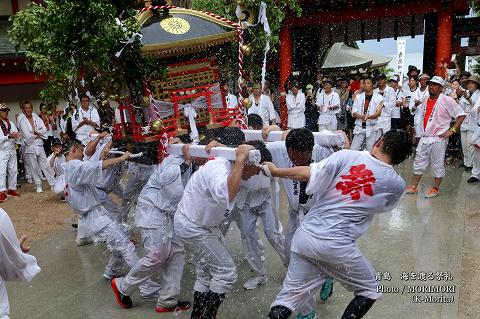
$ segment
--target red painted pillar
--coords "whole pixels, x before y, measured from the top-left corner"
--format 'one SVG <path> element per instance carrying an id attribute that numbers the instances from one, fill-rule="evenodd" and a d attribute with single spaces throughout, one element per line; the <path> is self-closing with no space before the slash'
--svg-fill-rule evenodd
<path id="1" fill-rule="evenodd" d="M 18 0 L 11 0 L 12 12 L 14 14 L 16 14 L 19 10 L 19 5 Z"/>
<path id="2" fill-rule="evenodd" d="M 280 38 L 279 67 L 279 91 L 284 93 L 284 85 L 292 71 L 292 54 L 293 50 L 292 33 L 292 25 L 288 23 L 284 23 L 280 32 Z M 284 130 L 287 125 L 288 117 L 288 113 L 284 96 L 281 96 L 280 101 L 280 111 L 281 125 Z"/>
<path id="3" fill-rule="evenodd" d="M 452 50 L 453 28 L 453 15 L 451 11 L 440 11 L 438 15 L 437 43 L 436 52 L 436 74 L 439 75 L 444 76 L 444 74 L 440 74 L 440 64 L 449 63 L 451 58 Z M 442 73 L 446 72 L 442 68 Z"/>

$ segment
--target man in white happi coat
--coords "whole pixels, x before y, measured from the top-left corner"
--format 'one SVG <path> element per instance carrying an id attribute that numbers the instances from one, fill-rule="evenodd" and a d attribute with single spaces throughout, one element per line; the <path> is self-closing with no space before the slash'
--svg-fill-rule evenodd
<path id="1" fill-rule="evenodd" d="M 307 194 L 313 197 L 313 205 L 293 238 L 291 259 L 282 289 L 273 303 L 268 318 L 273 319 L 287 319 L 309 304 L 311 312 L 300 318 L 316 318 L 315 302 L 314 296 L 328 277 L 333 278 L 348 290 L 354 292 L 355 296 L 345 310 L 341 319 L 362 318 L 376 301 L 383 296 L 378 290 L 375 270 L 357 246 L 357 241 L 368 229 L 376 214 L 390 211 L 396 206 L 402 196 L 405 186 L 404 180 L 397 174 L 392 166 L 401 163 L 411 152 L 411 142 L 404 131 L 393 130 L 386 133 L 374 146 L 371 152 L 361 151 L 341 150 L 320 162 L 305 166 L 282 169 L 268 162 L 269 173 L 274 176 L 308 182 L 306 189 Z"/>
<path id="2" fill-rule="evenodd" d="M 84 153 L 84 146 L 78 139 L 68 140 L 64 148 L 67 163 L 65 167 L 65 199 L 78 216 L 78 231 L 85 237 L 90 237 L 97 241 L 105 241 L 112 255 L 106 266 L 103 277 L 110 278 L 117 276 L 121 271 L 121 267 L 124 261 L 130 267 L 134 267 L 139 259 L 125 227 L 110 217 L 109 212 L 103 205 L 97 188 L 103 186 L 104 182 L 103 170 L 128 160 L 131 154 L 127 152 L 119 157 L 96 161 L 83 161 Z M 160 287 L 149 279 L 140 286 L 140 293 L 145 299 L 156 295 Z"/>
<path id="3" fill-rule="evenodd" d="M 103 170 L 103 180 L 98 182 L 97 185 L 98 198 L 102 204 L 107 210 L 111 218 L 121 223 L 124 222 L 121 208 L 110 198 L 109 194 L 113 192 L 120 197 L 123 193 L 123 190 L 120 186 L 120 182 L 123 165 L 125 163 L 120 163 Z M 87 144 L 84 153 L 84 161 L 100 161 L 113 156 L 108 153 L 112 147 L 112 140 L 111 135 L 105 131 L 96 136 L 96 137 Z"/>
<path id="4" fill-rule="evenodd" d="M 463 154 L 463 166 L 467 172 L 472 170 L 473 166 L 473 157 L 474 147 L 470 142 L 471 140 L 477 125 L 477 109 L 480 104 L 480 91 L 479 87 L 480 83 L 480 77 L 472 75 L 467 81 L 467 86 L 468 90 L 459 91 L 457 94 L 462 94 L 459 103 L 465 112 L 466 116 L 460 128 L 461 141 Z"/>
<path id="5" fill-rule="evenodd" d="M 413 95 L 410 100 L 409 107 L 410 111 L 414 116 L 415 139 L 416 144 L 420 138 L 421 130 L 420 120 L 416 112 L 417 108 L 423 103 L 424 99 L 429 96 L 428 85 L 427 83 L 430 77 L 427 73 L 422 73 L 419 78 L 420 86 L 415 90 Z"/>
<path id="6" fill-rule="evenodd" d="M 143 189 L 139 196 L 135 214 L 135 225 L 139 230 L 146 253 L 129 272 L 126 276 L 112 280 L 111 285 L 118 303 L 125 308 L 129 308 L 133 305 L 130 296 L 140 285 L 157 272 L 160 276 L 160 288 L 155 310 L 160 313 L 186 310 L 190 309 L 190 303 L 186 301 L 180 301 L 178 298 L 180 294 L 180 282 L 183 274 L 185 253 L 183 245 L 174 231 L 173 222 L 174 215 L 183 193 L 185 187 L 191 175 L 191 159 L 184 145 L 184 151 L 185 157 L 172 155 L 165 158 L 160 165 L 156 167 L 152 175 Z"/>
<path id="7" fill-rule="evenodd" d="M 54 184 L 54 193 L 63 198 L 64 192 L 64 187 L 65 183 L 64 174 L 64 168 L 66 161 L 65 157 L 63 153 L 63 144 L 61 140 L 55 137 L 52 142 L 52 152 L 47 159 L 47 162 L 51 169 L 54 174 L 55 181 Z"/>
<path id="8" fill-rule="evenodd" d="M 47 162 L 47 158 L 43 146 L 43 140 L 47 138 L 46 136 L 47 130 L 42 119 L 37 114 L 33 113 L 33 107 L 32 103 L 28 101 L 24 101 L 21 105 L 24 116 L 18 118 L 18 130 L 22 133 L 25 150 L 25 160 L 30 168 L 33 180 L 36 188 L 36 192 L 39 193 L 43 192 L 42 185 L 41 175 L 42 173 L 53 190 L 54 182 L 53 174 Z"/>
<path id="9" fill-rule="evenodd" d="M 272 161 L 277 167 L 288 168 L 298 166 L 307 165 L 318 162 L 328 157 L 333 153 L 333 149 L 328 147 L 317 145 L 314 141 L 313 133 L 306 129 L 295 129 L 288 132 L 285 141 L 271 142 L 266 145 L 272 156 Z M 289 266 L 291 250 L 290 250 L 292 239 L 300 224 L 304 217 L 308 212 L 312 204 L 312 198 L 305 193 L 306 183 L 287 179 L 281 179 L 280 181 L 287 196 L 288 202 L 288 219 L 287 226 L 285 230 L 285 264 Z M 329 281 L 322 290 L 322 299 L 326 300 L 332 294 L 333 282 Z M 308 313 L 301 311 L 301 315 Z M 332 148 L 335 141 L 332 139 Z"/>
<path id="10" fill-rule="evenodd" d="M 98 112 L 94 107 L 90 105 L 90 97 L 86 94 L 81 94 L 80 97 L 80 102 L 81 104 L 74 113 L 72 117 L 72 129 L 76 134 L 76 138 L 86 145 L 89 142 L 90 134 L 96 130 L 100 125 L 100 118 Z"/>
<path id="11" fill-rule="evenodd" d="M 221 226 L 222 233 L 225 236 L 229 228 L 231 220 L 235 221 L 241 233 L 242 242 L 246 258 L 253 276 L 244 283 L 243 287 L 248 290 L 252 290 L 267 282 L 267 277 L 263 254 L 263 244 L 258 236 L 257 225 L 259 218 L 261 219 L 265 236 L 279 256 L 283 263 L 286 265 L 285 250 L 285 238 L 282 232 L 282 227 L 278 218 L 278 214 L 274 212 L 273 198 L 277 194 L 272 194 L 275 188 L 270 179 L 262 175 L 256 175 L 247 180 L 242 180 L 235 205 L 230 216 Z M 262 155 L 262 159 L 266 161 L 271 161 L 271 155 L 267 148 L 261 143 L 256 143 L 256 148 L 260 150 Z M 209 144 L 208 147 L 221 146 L 225 146 L 214 141 Z M 258 116 L 253 114 L 249 116 L 249 129 L 252 122 L 253 116 Z"/>
<path id="12" fill-rule="evenodd" d="M 252 145 L 241 144 L 236 150 L 236 159 L 233 163 L 221 157 L 212 158 L 195 172 L 188 182 L 174 218 L 174 229 L 187 250 L 192 251 L 195 257 L 196 265 L 196 280 L 194 286 L 194 298 L 191 319 L 212 319 L 216 317 L 219 308 L 227 293 L 231 290 L 237 278 L 237 273 L 235 263 L 223 243 L 223 237 L 219 227 L 226 218 L 230 215 L 235 203 L 240 188 L 241 180 L 246 180 L 259 173 L 259 166 L 248 163 L 249 151 L 255 149 Z"/>
<path id="13" fill-rule="evenodd" d="M 319 117 L 317 123 L 319 132 L 323 130 L 328 130 L 333 131 L 337 130 L 337 115 L 341 110 L 340 98 L 337 92 L 333 91 L 333 80 L 326 78 L 322 80 L 323 89 L 317 92 L 316 99 L 316 105 L 318 109 L 319 113 Z"/>
<path id="14" fill-rule="evenodd" d="M 435 76 L 428 81 L 429 97 L 425 99 L 417 110 L 420 121 L 420 131 L 421 137 L 416 150 L 416 154 L 413 166 L 413 181 L 406 191 L 407 194 L 418 194 L 418 185 L 423 174 L 429 165 L 432 167 L 434 179 L 433 187 L 428 190 L 425 196 L 427 198 L 432 198 L 439 195 L 439 189 L 442 179 L 445 175 L 445 169 L 444 165 L 445 153 L 449 137 L 454 134 L 459 132 L 460 127 L 465 117 L 465 113 L 459 104 L 452 98 L 442 93 L 444 82 L 440 76 Z M 455 119 L 455 124 L 450 128 L 451 119 Z"/>
<path id="15" fill-rule="evenodd" d="M 253 105 L 248 109 L 248 114 L 258 114 L 262 119 L 264 127 L 274 123 L 276 118 L 275 110 L 271 99 L 266 95 L 262 94 L 261 85 L 258 83 L 253 86 L 253 94 L 250 95 L 249 98 Z"/>
<path id="16" fill-rule="evenodd" d="M 6 212 L 0 208 L 0 319 L 9 319 L 10 311 L 5 281 L 23 281 L 30 282 L 41 270 L 35 257 L 27 253 L 29 252 L 29 247 L 25 246 L 25 241 L 28 237 L 24 236 L 19 241 L 16 234 L 14 227 L 11 220 Z"/>
<path id="17" fill-rule="evenodd" d="M 474 149 L 473 154 L 473 166 L 471 175 L 466 182 L 471 183 L 476 183 L 480 181 L 480 106 L 478 106 L 477 109 L 477 125 L 470 141 Z"/>
<path id="18" fill-rule="evenodd" d="M 399 79 L 399 75 L 394 75 L 393 77 L 389 79 L 388 85 L 394 90 L 396 103 L 395 107 L 392 113 L 391 122 L 391 128 L 394 129 L 398 129 L 402 128 L 401 119 L 401 109 L 403 102 L 403 93 L 401 89 L 401 87 L 398 83 Z"/>
<path id="19" fill-rule="evenodd" d="M 364 91 L 357 95 L 355 98 L 352 109 L 352 114 L 355 119 L 355 126 L 353 132 L 354 137 L 352 142 L 351 149 L 356 150 L 366 149 L 366 150 L 370 152 L 373 146 L 381 135 L 381 130 L 378 124 L 378 119 L 381 115 L 383 107 L 383 97 L 380 95 L 373 92 L 373 78 L 369 77 L 364 79 Z M 365 143 L 365 148 L 363 146 Z"/>
<path id="20" fill-rule="evenodd" d="M 301 128 L 305 127 L 305 104 L 306 100 L 305 95 L 300 89 L 300 85 L 297 80 L 291 83 L 290 93 L 287 94 L 286 99 L 286 103 L 288 111 L 288 120 L 287 127 L 291 129 L 297 128 Z"/>
<path id="21" fill-rule="evenodd" d="M 239 106 L 238 100 L 236 96 L 230 92 L 230 86 L 227 80 L 223 84 L 222 89 L 225 96 L 225 99 L 227 108 L 235 108 Z"/>
<path id="22" fill-rule="evenodd" d="M 8 113 L 10 110 L 6 104 L 2 103 L 0 105 L 0 129 L 1 127 L 0 136 L 0 203 L 5 201 L 8 196 L 19 197 L 20 195 L 17 191 L 17 178 L 18 170 L 17 165 L 16 144 L 20 143 L 21 134 L 17 129 L 14 123 L 8 119 Z"/>
<path id="23" fill-rule="evenodd" d="M 106 210 L 110 218 L 115 221 L 122 223 L 122 209 L 110 198 L 109 194 L 113 192 L 120 196 L 123 194 L 120 185 L 121 171 L 124 163 L 119 163 L 103 170 L 103 178 L 99 177 L 99 180 L 96 185 L 95 189 L 98 196 L 97 198 L 101 204 Z M 110 157 L 109 152 L 112 146 L 112 140 L 110 134 L 105 131 L 93 137 L 89 137 L 90 141 L 85 147 L 83 161 L 98 161 L 106 159 Z M 78 228 L 76 241 L 77 246 L 81 246 L 92 243 L 92 238 L 86 235 Z M 120 274 L 117 273 L 107 272 L 104 273 L 104 278 L 108 280 Z M 63 177 L 63 183 L 65 183 L 64 176 Z"/>
<path id="24" fill-rule="evenodd" d="M 377 78 L 377 88 L 374 89 L 373 93 L 381 95 L 383 98 L 383 106 L 380 117 L 378 119 L 378 125 L 382 135 L 384 133 L 391 129 L 391 121 L 393 113 L 396 108 L 396 94 L 395 90 L 391 87 L 387 85 L 386 78 L 385 74 L 380 74 Z"/>

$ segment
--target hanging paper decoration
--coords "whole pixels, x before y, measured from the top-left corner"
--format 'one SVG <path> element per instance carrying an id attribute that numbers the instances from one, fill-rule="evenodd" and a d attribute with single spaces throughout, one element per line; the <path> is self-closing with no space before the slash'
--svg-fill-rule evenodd
<path id="1" fill-rule="evenodd" d="M 263 90 L 265 84 L 266 78 L 266 69 L 267 55 L 270 49 L 270 40 L 271 32 L 269 24 L 266 13 L 266 9 L 267 7 L 266 3 L 262 1 L 260 5 L 259 15 L 259 19 L 257 24 L 259 23 L 263 24 L 264 28 L 264 31 L 267 37 L 266 38 L 266 43 L 265 47 L 264 58 L 262 68 L 262 78 L 261 85 L 262 83 L 262 88 Z"/>

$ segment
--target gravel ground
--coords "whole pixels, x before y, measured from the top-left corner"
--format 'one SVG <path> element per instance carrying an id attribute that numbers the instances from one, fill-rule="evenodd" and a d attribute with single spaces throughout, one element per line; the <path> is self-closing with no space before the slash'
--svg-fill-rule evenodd
<path id="1" fill-rule="evenodd" d="M 8 213 L 14 224 L 18 236 L 27 235 L 30 241 L 40 240 L 57 231 L 71 226 L 71 224 L 75 219 L 73 212 L 68 205 L 60 200 L 50 189 L 47 183 L 44 181 L 43 189 L 44 193 L 36 193 L 33 184 L 24 183 L 18 190 L 22 196 L 18 198 L 9 197 L 6 202 L 0 203 L 0 207 Z"/>

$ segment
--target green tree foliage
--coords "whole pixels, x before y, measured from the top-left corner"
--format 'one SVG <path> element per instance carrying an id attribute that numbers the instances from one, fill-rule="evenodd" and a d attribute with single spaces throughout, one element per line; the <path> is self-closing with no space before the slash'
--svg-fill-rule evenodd
<path id="1" fill-rule="evenodd" d="M 131 44 L 125 45 L 126 40 L 136 33 L 139 27 L 135 18 L 135 12 L 132 8 L 137 1 L 121 0 L 44 0 L 42 5 L 32 4 L 11 17 L 12 27 L 9 34 L 11 42 L 19 49 L 24 50 L 27 58 L 27 67 L 36 73 L 46 77 L 46 86 L 40 96 L 47 102 L 54 101 L 62 97 L 66 97 L 76 88 L 80 87 L 82 78 L 86 81 L 92 93 L 97 94 L 104 91 L 110 94 L 127 94 L 134 98 L 139 98 L 146 74 L 156 76 L 155 71 L 162 70 L 157 63 L 140 55 L 141 42 L 137 39 Z M 120 58 L 114 56 L 122 47 L 124 49 Z M 118 23 L 117 17 L 122 17 L 122 24 Z"/>
<path id="2" fill-rule="evenodd" d="M 287 14 L 291 12 L 297 16 L 301 16 L 301 9 L 297 0 L 264 0 L 267 6 L 267 16 L 271 31 L 270 44 L 273 52 L 275 52 L 280 44 L 279 35 L 282 24 Z M 247 70 L 251 69 L 255 78 L 259 78 L 261 71 L 261 63 L 266 41 L 266 36 L 264 32 L 263 25 L 259 24 L 246 30 L 244 35 L 245 43 L 250 45 L 252 49 L 252 55 L 244 57 L 245 69 Z M 192 9 L 201 10 L 215 13 L 232 21 L 238 21 L 235 13 L 237 2 L 232 0 L 192 0 Z M 254 14 L 257 15 L 260 4 L 260 0 L 242 0 L 242 6 Z M 254 23 L 255 25 L 259 17 L 255 15 Z"/>
<path id="3" fill-rule="evenodd" d="M 379 74 L 385 74 L 388 78 L 396 71 L 392 68 L 387 66 L 382 66 L 384 67 L 375 68 L 377 69 Z"/>
<path id="4" fill-rule="evenodd" d="M 480 0 L 470 0 L 469 3 L 470 3 L 470 7 L 474 10 L 474 12 L 478 14 L 480 10 Z"/>

